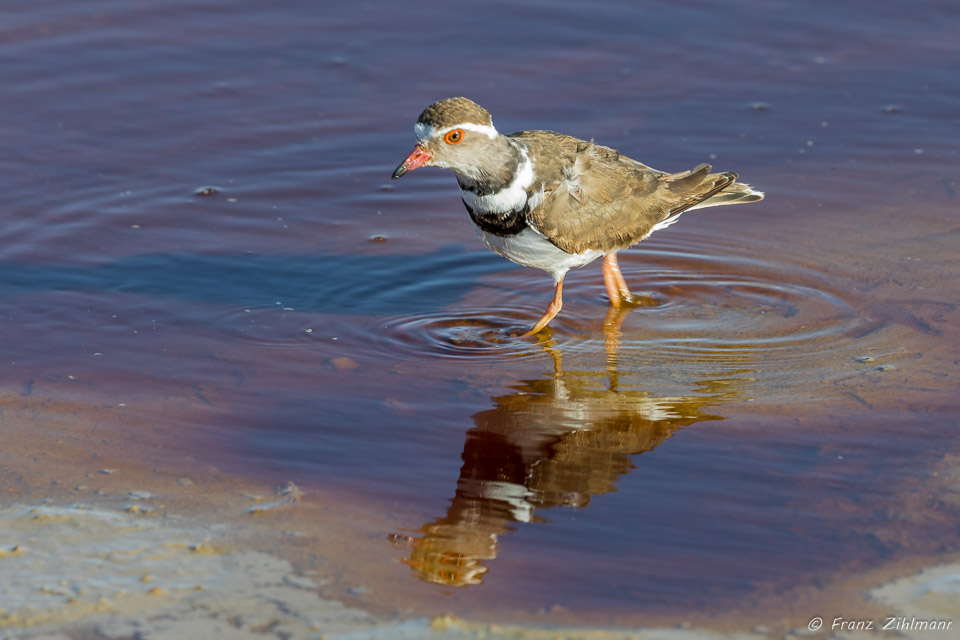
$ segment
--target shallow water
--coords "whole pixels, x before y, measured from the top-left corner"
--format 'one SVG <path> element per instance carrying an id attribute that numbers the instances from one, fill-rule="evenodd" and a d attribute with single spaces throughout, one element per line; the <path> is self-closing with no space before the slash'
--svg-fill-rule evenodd
<path id="1" fill-rule="evenodd" d="M 153 469 L 189 458 L 240 475 L 341 495 L 356 505 L 355 557 L 331 561 L 343 583 L 368 581 L 370 606 L 523 616 L 544 610 L 607 621 L 668 612 L 722 612 L 814 589 L 844 573 L 956 550 L 956 511 L 923 488 L 933 467 L 957 452 L 958 292 L 957 141 L 960 137 L 958 18 L 953 3 L 838 3 L 809 11 L 804 4 L 746 2 L 729 5 L 503 3 L 484 9 L 448 5 L 197 2 L 136 3 L 102 0 L 75 5 L 43 1 L 1 10 L 0 37 L 4 153 L 0 158 L 0 311 L 4 393 L 92 407 L 130 443 L 125 454 Z M 453 176 L 426 168 L 392 183 L 388 175 L 412 146 L 411 124 L 426 103 L 462 93 L 489 107 L 500 130 L 546 128 L 594 139 L 659 168 L 678 172 L 705 160 L 768 193 L 762 204 L 695 211 L 620 257 L 624 275 L 646 304 L 610 314 L 597 264 L 568 275 L 563 313 L 538 340 L 515 337 L 543 311 L 553 289 L 548 275 L 513 265 L 482 249 L 461 206 Z M 109 431 L 77 445 L 92 456 L 112 438 Z"/>

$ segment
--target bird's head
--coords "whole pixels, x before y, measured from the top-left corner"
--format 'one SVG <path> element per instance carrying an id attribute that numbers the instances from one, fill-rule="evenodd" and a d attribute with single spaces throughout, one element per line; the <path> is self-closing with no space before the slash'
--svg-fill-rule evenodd
<path id="1" fill-rule="evenodd" d="M 455 97 L 433 103 L 421 113 L 414 127 L 418 143 L 414 149 L 392 174 L 394 180 L 421 166 L 435 166 L 451 170 L 466 179 L 475 181 L 481 178 L 502 147 L 502 143 L 498 144 L 502 137 L 493 125 L 491 117 L 487 110 L 467 98 Z"/>

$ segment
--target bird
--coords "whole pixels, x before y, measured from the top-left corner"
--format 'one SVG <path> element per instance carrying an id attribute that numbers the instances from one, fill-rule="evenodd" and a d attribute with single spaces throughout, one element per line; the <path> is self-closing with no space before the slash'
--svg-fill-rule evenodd
<path id="1" fill-rule="evenodd" d="M 437 101 L 424 108 L 413 128 L 418 143 L 392 174 L 392 180 L 425 165 L 451 170 L 456 176 L 464 205 L 483 243 L 492 251 L 516 263 L 550 272 L 554 281 L 554 296 L 545 312 L 523 336 L 533 336 L 545 328 L 562 309 L 563 278 L 570 269 L 582 267 L 602 257 L 602 273 L 610 305 L 618 308 L 635 300 L 620 269 L 616 254 L 675 222 L 685 210 L 760 201 L 765 194 L 738 180 L 737 172 L 712 173 L 711 165 L 702 163 L 689 170 L 677 173 L 662 172 L 594 142 L 547 130 L 522 130 L 503 135 L 494 126 L 490 112 L 469 98 L 455 97 Z"/>

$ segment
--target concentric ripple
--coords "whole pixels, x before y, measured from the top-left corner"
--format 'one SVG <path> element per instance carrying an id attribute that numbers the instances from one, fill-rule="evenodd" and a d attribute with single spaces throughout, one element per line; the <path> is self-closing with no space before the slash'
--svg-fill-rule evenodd
<path id="1" fill-rule="evenodd" d="M 567 352 L 598 348 L 597 341 L 609 343 L 610 333 L 616 331 L 618 348 L 642 352 L 645 360 L 709 361 L 750 356 L 795 360 L 810 359 L 853 342 L 855 337 L 868 331 L 869 322 L 860 316 L 848 296 L 855 284 L 843 274 L 829 273 L 788 253 L 778 255 L 767 247 L 753 247 L 716 238 L 691 240 L 690 236 L 646 250 L 638 249 L 621 254 L 621 266 L 639 301 L 618 311 L 610 310 L 597 264 L 567 274 L 563 311 L 551 325 L 551 342 Z M 518 269 L 490 275 L 470 293 L 471 308 L 391 316 L 378 329 L 384 350 L 405 356 L 484 357 L 507 358 L 537 354 L 536 340 L 517 337 L 542 313 L 552 293 L 548 276 L 536 271 Z M 710 249 L 710 254 L 696 253 L 691 249 L 702 244 Z"/>
<path id="2" fill-rule="evenodd" d="M 474 252 L 462 256 L 463 264 L 458 266 L 457 253 L 445 254 L 441 267 L 394 280 L 380 273 L 381 288 L 365 291 L 362 305 L 324 289 L 267 304 L 230 308 L 215 323 L 237 339 L 275 349 L 298 349 L 330 339 L 352 344 L 354 357 L 504 359 L 541 355 L 543 339 L 570 354 L 602 350 L 615 332 L 622 353 L 635 349 L 647 363 L 734 361 L 745 356 L 803 364 L 869 333 L 870 323 L 854 306 L 855 279 L 837 268 L 802 255 L 720 238 L 697 238 L 688 234 L 649 248 L 641 247 L 621 254 L 621 267 L 638 300 L 618 311 L 610 309 L 598 264 L 569 272 L 564 285 L 564 309 L 551 325 L 550 332 L 533 338 L 521 336 L 545 310 L 553 293 L 549 276 L 537 270 L 513 268 L 494 270 L 503 261 Z M 711 253 L 696 252 L 702 247 Z"/>
<path id="3" fill-rule="evenodd" d="M 420 356 L 426 355 L 459 358 L 510 358 L 537 355 L 541 351 L 534 346 L 534 341 L 521 338 L 527 320 L 516 313 L 515 309 L 479 309 L 472 310 L 466 309 L 453 312 L 440 312 L 390 317 L 382 325 L 381 344 L 397 354 Z M 529 315 L 536 318 L 532 310 Z"/>
<path id="4" fill-rule="evenodd" d="M 863 331 L 867 324 L 845 297 L 851 286 L 841 278 L 786 260 L 777 263 L 736 255 L 701 255 L 669 250 L 656 250 L 631 260 L 626 270 L 642 287 L 642 291 L 664 300 L 666 304 L 640 312 L 637 319 L 647 335 L 643 342 L 656 341 L 659 347 L 677 351 L 727 350 L 734 348 L 756 351 L 778 351 L 780 356 L 808 357 L 814 353 L 835 348 L 846 339 Z"/>

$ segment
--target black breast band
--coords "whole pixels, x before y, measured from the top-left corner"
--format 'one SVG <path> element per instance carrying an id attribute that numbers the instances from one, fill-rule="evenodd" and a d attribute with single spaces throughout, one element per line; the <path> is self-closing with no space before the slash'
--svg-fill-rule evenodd
<path id="1" fill-rule="evenodd" d="M 527 210 L 526 205 L 521 209 L 500 213 L 480 214 L 473 209 L 464 201 L 465 206 L 473 222 L 483 231 L 497 236 L 506 237 L 517 235 L 527 228 L 526 216 Z"/>

